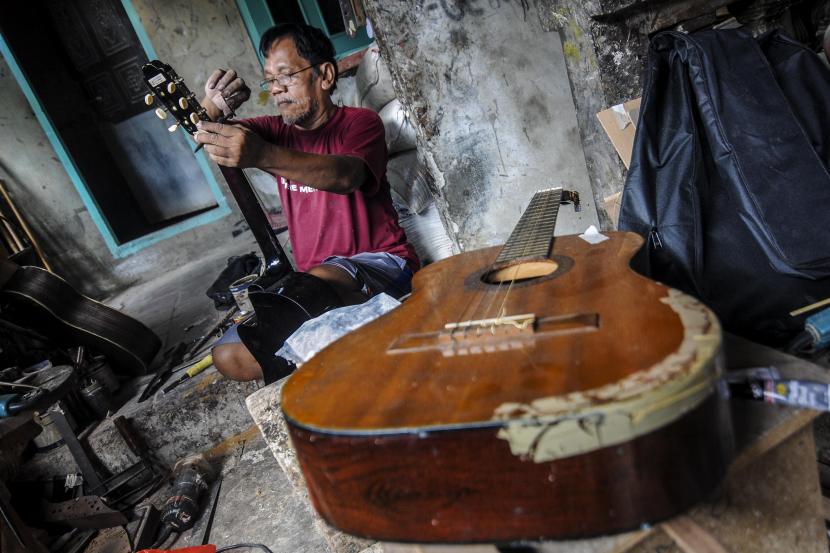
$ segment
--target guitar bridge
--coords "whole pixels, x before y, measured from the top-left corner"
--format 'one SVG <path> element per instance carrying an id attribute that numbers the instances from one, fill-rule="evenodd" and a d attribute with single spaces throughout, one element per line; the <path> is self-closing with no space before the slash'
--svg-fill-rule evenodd
<path id="1" fill-rule="evenodd" d="M 528 314 L 450 323 L 446 324 L 443 330 L 435 332 L 404 334 L 394 341 L 386 352 L 392 354 L 411 353 L 438 350 L 446 357 L 461 355 L 473 355 L 520 349 L 534 344 L 538 341 L 558 336 L 576 333 L 594 331 L 599 328 L 599 315 L 595 313 L 581 313 L 537 318 L 535 314 Z"/>
<path id="2" fill-rule="evenodd" d="M 508 327 L 512 327 L 520 330 L 531 329 L 537 317 L 533 314 L 524 314 L 522 315 L 517 315 L 484 319 L 472 320 L 453 323 L 447 323 L 444 327 L 445 330 L 452 331 L 474 329 L 480 330 L 483 329 L 489 329 L 491 333 L 495 333 L 495 328 Z"/>

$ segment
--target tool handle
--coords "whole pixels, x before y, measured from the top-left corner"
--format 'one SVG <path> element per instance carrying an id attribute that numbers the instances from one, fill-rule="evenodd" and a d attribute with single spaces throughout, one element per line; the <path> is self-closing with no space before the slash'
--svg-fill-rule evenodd
<path id="1" fill-rule="evenodd" d="M 186 375 L 192 378 L 213 364 L 213 359 L 211 353 L 204 357 L 204 358 L 193 365 L 186 371 Z"/>

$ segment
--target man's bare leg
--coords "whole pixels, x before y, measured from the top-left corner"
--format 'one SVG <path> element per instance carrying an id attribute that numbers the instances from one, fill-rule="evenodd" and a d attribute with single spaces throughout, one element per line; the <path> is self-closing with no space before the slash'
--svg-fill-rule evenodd
<path id="1" fill-rule="evenodd" d="M 220 344 L 212 349 L 213 362 L 219 372 L 227 378 L 238 381 L 248 381 L 262 378 L 263 374 L 259 364 L 245 345 L 241 341 L 232 343 Z"/>
<path id="2" fill-rule="evenodd" d="M 348 272 L 344 269 L 338 266 L 329 264 L 323 264 L 311 268 L 306 272 L 323 280 L 332 286 L 340 298 L 344 305 L 352 305 L 362 303 L 368 299 L 366 295 L 361 292 L 361 286 L 357 280 Z"/>
<path id="3" fill-rule="evenodd" d="M 238 381 L 248 381 L 262 378 L 263 374 L 260 366 L 253 355 L 242 342 L 217 345 L 212 349 L 213 361 L 218 371 L 227 378 Z M 361 303 L 368 298 L 360 291 L 361 285 L 345 270 L 335 265 L 319 265 L 308 269 L 308 273 L 325 281 L 332 286 L 345 305 L 351 305 Z"/>

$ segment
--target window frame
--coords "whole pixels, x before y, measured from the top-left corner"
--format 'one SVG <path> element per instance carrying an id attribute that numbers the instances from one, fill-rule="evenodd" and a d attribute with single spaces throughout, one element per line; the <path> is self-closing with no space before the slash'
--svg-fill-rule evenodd
<path id="1" fill-rule="evenodd" d="M 345 31 L 333 34 L 330 33 L 318 4 L 316 0 L 297 0 L 301 11 L 307 24 L 320 28 L 330 39 L 335 49 L 335 58 L 339 60 L 366 48 L 373 41 L 368 35 L 365 27 L 360 28 L 354 38 L 349 37 Z M 265 0 L 236 0 L 237 6 L 249 35 L 253 47 L 261 64 L 265 62 L 259 51 L 259 40 L 266 30 L 278 23 L 274 18 L 269 9 Z"/>
<path id="2" fill-rule="evenodd" d="M 0 31 L 0 51 L 35 115 L 88 212 L 113 257 L 117 259 L 126 257 L 154 244 L 200 226 L 214 222 L 230 214 L 231 210 L 208 164 L 203 150 L 195 154 L 196 161 L 216 201 L 216 206 L 199 214 L 126 242 L 119 243 L 103 212 L 100 208 L 52 122 L 44 110 L 40 101 L 2 33 Z M 148 59 L 157 59 L 156 53 L 142 24 L 130 0 L 121 0 L 122 5 Z M 195 144 L 189 134 L 182 130 L 185 135 L 195 149 Z"/>

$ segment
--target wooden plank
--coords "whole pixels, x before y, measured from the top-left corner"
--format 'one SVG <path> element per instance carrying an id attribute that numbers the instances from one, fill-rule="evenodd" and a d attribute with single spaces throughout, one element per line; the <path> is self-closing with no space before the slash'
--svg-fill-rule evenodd
<path id="1" fill-rule="evenodd" d="M 692 509 L 688 515 L 700 526 L 710 533 L 729 551 L 740 551 L 744 553 L 757 553 L 773 551 L 797 551 L 801 553 L 826 553 L 828 548 L 815 455 L 815 447 L 812 428 L 807 425 L 740 471 L 731 471 L 719 494 L 715 498 Z"/>
<path id="2" fill-rule="evenodd" d="M 730 468 L 730 473 L 738 474 L 746 469 L 752 463 L 767 452 L 772 450 L 798 431 L 807 426 L 818 416 L 818 412 L 809 410 L 800 410 L 792 416 L 784 420 L 773 428 L 759 436 L 756 440 L 744 448 L 738 455 Z"/>
<path id="3" fill-rule="evenodd" d="M 712 534 L 702 528 L 688 516 L 681 516 L 661 525 L 663 529 L 685 553 L 728 553 L 724 547 L 716 540 Z"/>
<path id="4" fill-rule="evenodd" d="M 731 403 L 732 418 L 738 455 L 730 469 L 731 473 L 739 473 L 755 460 L 776 447 L 788 438 L 810 423 L 819 415 L 817 411 L 774 406 L 761 402 L 735 399 Z M 784 378 L 804 379 L 830 383 L 830 376 L 825 369 L 810 362 L 730 334 L 724 334 L 724 349 L 730 370 L 735 370 L 746 367 L 775 367 Z"/>

